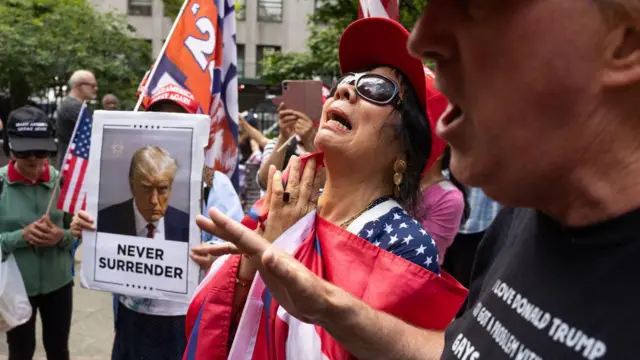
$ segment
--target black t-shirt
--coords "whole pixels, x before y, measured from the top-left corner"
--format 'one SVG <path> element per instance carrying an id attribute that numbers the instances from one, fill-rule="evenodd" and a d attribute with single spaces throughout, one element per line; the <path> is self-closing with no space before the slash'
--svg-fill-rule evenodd
<path id="1" fill-rule="evenodd" d="M 479 360 L 512 359 L 523 360 L 556 359 L 568 360 L 575 359 L 640 359 L 640 288 L 637 283 L 640 272 L 640 210 L 591 226 L 580 228 L 563 227 L 542 213 L 528 209 L 504 209 L 487 232 L 478 250 L 471 282 L 468 307 L 463 317 L 453 323 L 446 331 L 446 342 L 442 360 Z"/>

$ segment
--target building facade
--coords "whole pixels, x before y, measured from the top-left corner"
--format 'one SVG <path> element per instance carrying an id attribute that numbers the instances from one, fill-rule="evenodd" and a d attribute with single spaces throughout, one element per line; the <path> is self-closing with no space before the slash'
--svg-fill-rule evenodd
<path id="1" fill-rule="evenodd" d="M 237 0 L 237 43 L 239 83 L 255 84 L 260 82 L 253 80 L 260 77 L 260 61 L 269 50 L 286 52 L 305 50 L 305 41 L 308 36 L 307 25 L 307 18 L 314 10 L 316 0 Z M 136 30 L 136 36 L 149 41 L 152 45 L 154 58 L 160 51 L 163 43 L 172 26 L 172 20 L 163 16 L 164 8 L 162 0 L 90 0 L 100 11 L 115 11 L 126 14 L 128 21 Z"/>

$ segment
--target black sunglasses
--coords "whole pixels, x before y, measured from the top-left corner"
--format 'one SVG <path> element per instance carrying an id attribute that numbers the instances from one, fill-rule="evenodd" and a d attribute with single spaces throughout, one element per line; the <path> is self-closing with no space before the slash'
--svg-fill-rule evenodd
<path id="1" fill-rule="evenodd" d="M 17 158 L 22 159 L 31 158 L 29 157 L 40 158 L 47 158 L 52 155 L 51 154 L 50 152 L 46 151 L 41 151 L 37 150 L 39 151 L 27 151 L 19 152 L 13 151 L 13 155 Z"/>
<path id="2" fill-rule="evenodd" d="M 401 109 L 402 101 L 399 96 L 399 85 L 393 80 L 383 75 L 372 73 L 345 73 L 338 81 L 336 85 L 331 90 L 329 96 L 333 98 L 339 85 L 354 85 L 357 95 L 372 103 L 379 105 L 386 105 L 391 104 L 397 109 Z"/>

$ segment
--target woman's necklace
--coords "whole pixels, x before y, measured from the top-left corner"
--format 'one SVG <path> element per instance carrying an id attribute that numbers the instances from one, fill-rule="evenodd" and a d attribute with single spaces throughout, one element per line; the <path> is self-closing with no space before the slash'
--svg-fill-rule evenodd
<path id="1" fill-rule="evenodd" d="M 390 194 L 379 198 L 373 201 L 360 211 L 343 222 L 339 225 L 340 227 L 345 229 L 356 219 L 362 215 L 366 211 L 391 198 Z"/>

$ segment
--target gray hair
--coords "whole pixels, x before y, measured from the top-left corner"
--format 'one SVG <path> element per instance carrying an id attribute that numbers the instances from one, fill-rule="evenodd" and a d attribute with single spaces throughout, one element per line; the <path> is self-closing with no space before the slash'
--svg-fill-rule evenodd
<path id="1" fill-rule="evenodd" d="M 87 77 L 94 77 L 93 73 L 87 70 L 78 70 L 73 73 L 69 79 L 68 84 L 70 89 L 72 89 L 77 85 L 81 83 L 86 80 Z"/>
<path id="2" fill-rule="evenodd" d="M 173 180 L 179 167 L 176 159 L 175 159 L 165 150 L 157 146 L 147 145 L 137 150 L 132 157 L 129 172 L 129 180 L 132 184 L 135 174 L 142 175 L 146 177 L 152 177 L 162 175 L 168 175 Z"/>

